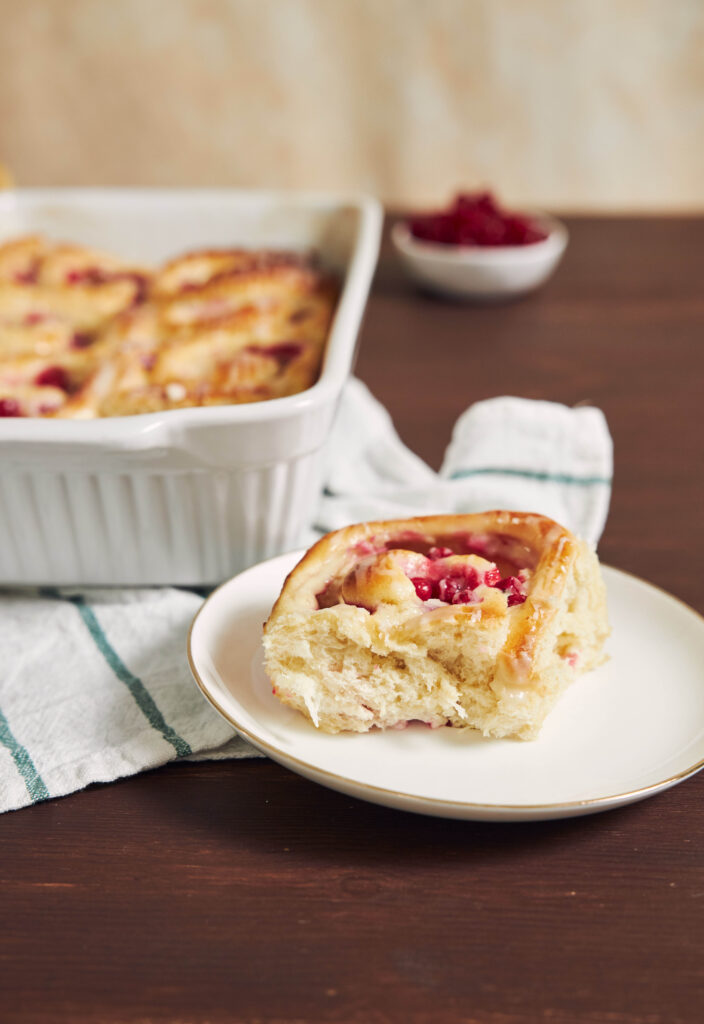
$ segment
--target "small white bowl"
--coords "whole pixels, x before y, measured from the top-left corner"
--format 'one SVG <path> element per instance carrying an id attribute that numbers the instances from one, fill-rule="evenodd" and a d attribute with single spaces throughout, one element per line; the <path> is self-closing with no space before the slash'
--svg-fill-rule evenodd
<path id="1" fill-rule="evenodd" d="M 535 221 L 548 235 L 543 241 L 521 246 L 474 247 L 448 245 L 423 241 L 413 237 L 407 222 L 399 221 L 392 227 L 392 241 L 409 275 L 419 284 L 436 292 L 455 297 L 487 302 L 511 299 L 534 290 L 544 283 L 554 271 L 562 256 L 568 241 L 568 231 L 560 221 L 546 214 L 531 214 Z"/>

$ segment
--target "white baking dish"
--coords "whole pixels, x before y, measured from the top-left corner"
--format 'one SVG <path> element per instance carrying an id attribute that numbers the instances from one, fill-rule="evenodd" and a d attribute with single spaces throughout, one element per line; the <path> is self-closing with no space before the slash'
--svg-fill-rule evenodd
<path id="1" fill-rule="evenodd" d="M 379 204 L 371 198 L 232 190 L 58 189 L 0 192 L 0 241 L 30 231 L 101 248 L 126 258 L 153 264 L 193 248 L 239 245 L 317 250 L 324 265 L 340 273 L 343 285 L 319 380 L 311 389 L 293 396 L 253 404 L 197 408 L 89 421 L 0 418 L 0 584 L 212 584 L 269 556 L 300 546 L 312 521 L 319 492 L 322 448 L 353 361 L 359 327 L 377 257 L 382 217 Z"/>

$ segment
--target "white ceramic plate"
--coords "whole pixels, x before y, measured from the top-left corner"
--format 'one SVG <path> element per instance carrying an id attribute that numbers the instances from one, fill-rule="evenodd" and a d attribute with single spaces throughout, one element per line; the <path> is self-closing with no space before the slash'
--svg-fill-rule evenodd
<path id="1" fill-rule="evenodd" d="M 317 732 L 307 720 L 275 699 L 263 667 L 260 632 L 284 579 L 301 554 L 294 552 L 257 565 L 229 581 L 212 594 L 195 618 L 189 638 L 189 660 L 196 680 L 206 698 L 246 739 L 277 762 L 318 783 L 365 800 L 420 813 L 465 819 L 514 821 L 582 815 L 643 799 L 686 779 L 704 766 L 704 619 L 678 600 L 639 579 L 610 568 L 605 569 L 613 634 L 608 647 L 609 663 L 577 680 L 550 715 L 537 741 L 486 740 L 474 731 L 411 725 L 406 730 L 332 736 Z"/>

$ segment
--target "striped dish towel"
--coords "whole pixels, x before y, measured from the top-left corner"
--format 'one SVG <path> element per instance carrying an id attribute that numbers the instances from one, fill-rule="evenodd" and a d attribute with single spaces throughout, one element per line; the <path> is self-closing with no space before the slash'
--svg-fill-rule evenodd
<path id="1" fill-rule="evenodd" d="M 180 588 L 85 591 L 7 591 L 0 594 L 0 640 L 4 658 L 0 676 L 0 811 L 13 810 L 44 799 L 66 795 L 92 783 L 112 781 L 178 759 L 261 757 L 206 704 L 191 678 L 185 655 L 188 627 L 203 598 Z M 360 381 L 350 381 L 326 450 L 325 487 L 316 524 L 318 533 L 362 520 L 444 512 L 468 512 L 500 507 L 547 513 L 596 545 L 608 511 L 612 466 L 611 441 L 603 414 L 592 408 L 571 409 L 549 403 L 510 398 L 495 398 L 470 407 L 457 423 L 439 475 L 401 444 L 388 415 Z"/>
<path id="2" fill-rule="evenodd" d="M 599 409 L 591 407 L 570 408 L 555 403 L 502 396 L 473 404 L 458 419 L 439 474 L 435 472 L 400 442 L 387 411 L 375 400 L 363 383 L 353 379 L 346 390 L 327 452 L 325 488 L 316 525 L 324 532 L 356 522 L 437 513 L 469 513 L 495 509 L 538 512 L 555 519 L 595 547 L 603 531 L 609 507 L 613 466 L 613 447 L 605 417 Z"/>
<path id="3" fill-rule="evenodd" d="M 255 750 L 234 736 L 231 728 L 204 701 L 191 678 L 185 655 L 186 636 L 191 621 L 203 598 L 184 590 L 162 588 L 133 590 L 97 590 L 80 594 L 65 592 L 4 592 L 0 598 L 0 645 L 4 655 L 0 687 L 0 811 L 15 809 L 46 798 L 65 795 L 95 782 L 107 782 L 189 756 L 258 756 Z"/>

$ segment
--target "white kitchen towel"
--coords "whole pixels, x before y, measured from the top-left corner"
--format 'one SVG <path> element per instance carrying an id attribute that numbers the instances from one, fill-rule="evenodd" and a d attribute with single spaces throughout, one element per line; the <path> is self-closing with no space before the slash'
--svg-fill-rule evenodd
<path id="1" fill-rule="evenodd" d="M 500 508 L 546 514 L 596 546 L 605 524 L 610 500 L 613 459 L 611 438 L 603 412 L 593 407 L 570 408 L 556 403 L 509 397 L 494 398 L 471 405 L 458 419 L 438 475 L 401 443 L 387 411 L 376 401 L 361 381 L 352 380 L 346 390 L 326 454 L 325 487 L 316 525 L 326 532 L 358 521 L 438 513 L 468 513 Z"/>
<path id="2" fill-rule="evenodd" d="M 206 704 L 192 680 L 185 656 L 187 629 L 203 598 L 191 591 L 173 588 L 83 591 L 7 591 L 0 594 L 0 643 L 4 661 L 0 670 L 0 812 L 150 769 L 175 759 L 260 756 Z M 439 475 L 402 445 L 388 415 L 360 381 L 349 382 L 326 451 L 325 489 L 316 523 L 323 531 L 361 520 L 444 512 L 466 512 L 499 507 L 547 513 L 595 545 L 601 533 L 608 509 L 612 468 L 612 443 L 601 411 L 512 398 L 491 399 L 470 407 L 458 421 Z"/>

